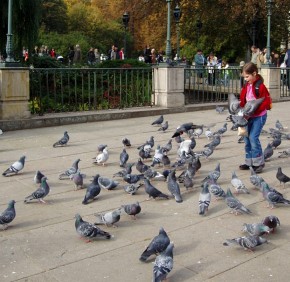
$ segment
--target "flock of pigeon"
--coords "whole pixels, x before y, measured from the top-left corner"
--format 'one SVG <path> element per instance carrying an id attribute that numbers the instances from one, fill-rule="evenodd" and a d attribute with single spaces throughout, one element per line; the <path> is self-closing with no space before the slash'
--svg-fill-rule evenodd
<path id="1" fill-rule="evenodd" d="M 148 199 L 155 199 L 168 200 L 172 198 L 178 203 L 183 203 L 182 189 L 185 188 L 186 192 L 194 191 L 196 186 L 201 187 L 198 201 L 199 209 L 198 213 L 203 216 L 208 213 L 212 195 L 216 200 L 222 199 L 234 214 L 251 214 L 251 210 L 242 203 L 235 194 L 250 194 L 249 190 L 234 170 L 229 182 L 234 192 L 229 188 L 225 191 L 217 182 L 221 174 L 221 164 L 217 163 L 215 169 L 209 173 L 200 183 L 196 183 L 195 176 L 200 169 L 204 160 L 209 160 L 216 148 L 222 144 L 223 136 L 228 130 L 227 122 L 220 128 L 214 131 L 210 130 L 215 125 L 197 125 L 188 121 L 177 128 L 166 144 L 155 146 L 154 136 L 150 136 L 145 142 L 137 147 L 134 162 L 129 162 L 133 157 L 133 150 L 136 150 L 129 139 L 125 137 L 122 140 L 123 148 L 120 154 L 119 162 L 120 170 L 115 172 L 111 178 L 103 177 L 98 174 L 94 176 L 90 184 L 84 186 L 84 179 L 86 175 L 82 173 L 79 167 L 80 159 L 75 160 L 71 166 L 59 175 L 59 180 L 69 179 L 73 181 L 76 190 L 83 189 L 84 193 L 82 204 L 86 205 L 92 203 L 101 192 L 101 190 L 113 190 L 121 186 L 120 182 L 125 183 L 122 187 L 125 193 L 135 195 L 143 185 Z M 94 214 L 96 218 L 95 222 L 91 223 L 83 220 L 80 214 L 75 214 L 75 228 L 77 233 L 87 241 L 99 238 L 109 239 L 113 237 L 110 233 L 101 229 L 98 225 L 115 226 L 123 213 L 130 215 L 134 220 L 141 211 L 141 206 L 138 202 L 130 204 L 125 204 L 112 211 Z M 145 262 L 153 255 L 157 255 L 153 268 L 153 281 L 162 281 L 173 268 L 173 244 L 170 240 L 165 230 L 161 227 L 158 233 L 140 256 L 140 261 Z M 276 216 L 271 215 L 264 218 L 261 222 L 244 224 L 243 229 L 249 235 L 226 240 L 223 244 L 227 246 L 233 244 L 237 244 L 248 250 L 252 250 L 257 246 L 267 242 L 263 235 L 273 232 L 280 222 Z M 260 190 L 262 195 L 272 209 L 276 205 L 290 205 L 290 201 L 284 198 L 283 194 L 279 192 L 269 184 L 251 168 L 249 179 L 255 188 Z M 275 149 L 281 145 L 282 140 L 290 140 L 290 135 L 285 133 L 285 129 L 278 120 L 275 127 L 263 132 L 273 139 L 264 150 L 265 161 L 270 161 Z M 40 187 L 23 199 L 25 203 L 35 200 L 45 204 L 44 198 L 49 194 L 50 188 L 46 177 L 41 171 L 37 171 L 34 177 L 34 182 Z M 0 214 L 0 223 L 5 230 L 16 216 L 15 207 L 15 200 L 10 200 L 7 209 Z M 110 150 L 106 144 L 99 144 L 98 153 L 93 162 L 97 165 L 106 166 L 110 157 Z M 25 168 L 25 156 L 23 156 L 2 173 L 6 178 L 17 174 Z M 158 126 L 158 131 L 166 133 L 170 124 L 161 116 L 152 122 L 151 126 Z M 70 138 L 66 130 L 63 137 L 53 144 L 54 148 L 68 145 Z M 245 121 L 232 114 L 235 110 L 230 110 L 233 125 L 232 130 L 244 125 Z M 284 186 L 290 179 L 279 166 L 276 177 Z M 198 141 L 203 135 L 208 142 L 201 151 L 194 151 Z M 167 183 L 168 193 L 163 192 L 156 187 L 154 181 L 163 181 Z M 279 152 L 279 158 L 290 156 L 290 149 Z M 216 111 L 220 114 L 224 111 L 224 107 L 217 106 Z M 139 173 L 135 175 L 132 171 L 134 166 Z M 177 152 L 173 152 L 174 142 L 177 146 Z"/>

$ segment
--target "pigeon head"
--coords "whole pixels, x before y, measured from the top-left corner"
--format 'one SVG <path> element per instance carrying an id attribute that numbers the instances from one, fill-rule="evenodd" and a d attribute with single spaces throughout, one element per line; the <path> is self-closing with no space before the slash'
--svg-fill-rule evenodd
<path id="1" fill-rule="evenodd" d="M 9 208 L 13 208 L 15 203 L 16 203 L 15 200 L 11 200 L 10 202 L 9 200 L 8 207 Z"/>

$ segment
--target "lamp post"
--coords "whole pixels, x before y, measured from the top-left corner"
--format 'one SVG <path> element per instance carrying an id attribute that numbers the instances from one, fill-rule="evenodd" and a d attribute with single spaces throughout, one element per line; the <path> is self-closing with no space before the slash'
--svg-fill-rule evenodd
<path id="1" fill-rule="evenodd" d="M 167 31 L 166 48 L 166 54 L 167 60 L 170 60 L 171 58 L 171 51 L 172 53 L 171 45 L 171 41 L 170 37 L 171 33 L 171 23 L 170 6 L 171 0 L 166 0 L 167 4 Z"/>
<path id="2" fill-rule="evenodd" d="M 272 4 L 275 2 L 272 0 L 266 0 L 267 14 L 268 21 L 267 36 L 267 48 L 266 61 L 266 65 L 271 65 L 270 58 L 270 34 L 271 22 L 271 18 L 272 10 L 271 12 Z"/>
<path id="3" fill-rule="evenodd" d="M 254 17 L 252 21 L 252 40 L 253 44 L 251 45 L 257 45 L 255 44 L 256 42 L 256 36 L 257 26 L 257 22 L 256 15 L 254 15 Z"/>
<path id="4" fill-rule="evenodd" d="M 199 38 L 201 29 L 203 24 L 202 23 L 200 19 L 198 19 L 196 23 L 197 33 L 197 47 L 199 44 Z"/>
<path id="5" fill-rule="evenodd" d="M 130 18 L 129 14 L 126 11 L 123 15 L 122 22 L 123 20 L 124 30 L 125 30 L 124 35 L 124 59 L 126 54 L 127 56 L 126 49 L 126 40 L 127 30 Z"/>
<path id="6" fill-rule="evenodd" d="M 177 4 L 173 12 L 176 24 L 177 34 L 177 62 L 181 61 L 180 60 L 180 52 L 179 35 L 180 32 L 179 28 L 179 24 L 181 16 L 181 10 L 178 4 Z"/>

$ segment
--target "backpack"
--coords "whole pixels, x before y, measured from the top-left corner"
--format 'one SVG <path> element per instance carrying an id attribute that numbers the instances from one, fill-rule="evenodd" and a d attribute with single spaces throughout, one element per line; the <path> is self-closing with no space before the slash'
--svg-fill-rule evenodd
<path id="1" fill-rule="evenodd" d="M 272 99 L 270 95 L 270 92 L 269 95 L 265 97 L 266 105 L 266 110 L 271 110 L 272 108 Z M 260 79 L 256 82 L 255 87 L 255 94 L 258 99 L 259 97 L 259 93 L 260 95 L 259 91 L 260 85 L 264 82 Z"/>

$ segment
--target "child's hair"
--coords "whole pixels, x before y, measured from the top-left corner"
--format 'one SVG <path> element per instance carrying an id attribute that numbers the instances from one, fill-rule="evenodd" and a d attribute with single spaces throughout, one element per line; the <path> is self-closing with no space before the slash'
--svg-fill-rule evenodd
<path id="1" fill-rule="evenodd" d="M 256 65 L 254 63 L 250 62 L 248 63 L 246 63 L 243 67 L 242 71 L 247 74 L 253 74 L 255 71 L 257 75 L 258 73 L 258 69 Z"/>

